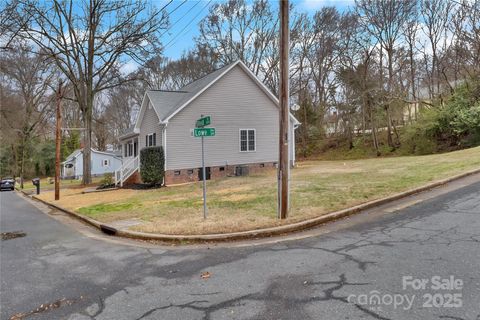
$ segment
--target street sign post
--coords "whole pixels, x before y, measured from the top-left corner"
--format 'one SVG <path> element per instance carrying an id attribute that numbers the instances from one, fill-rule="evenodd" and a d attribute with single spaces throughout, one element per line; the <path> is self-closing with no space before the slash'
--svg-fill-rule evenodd
<path id="1" fill-rule="evenodd" d="M 206 192 L 206 175 L 204 149 L 204 137 L 215 136 L 215 128 L 203 128 L 211 123 L 211 117 L 202 115 L 200 119 L 197 120 L 195 125 L 194 132 L 194 137 L 201 137 L 201 141 L 202 163 L 202 169 L 203 191 L 203 199 L 204 215 L 204 219 L 208 218 L 207 217 Z"/>
<path id="2" fill-rule="evenodd" d="M 201 118 L 196 121 L 196 127 L 198 128 L 202 128 L 210 124 L 211 122 L 211 117 L 209 116 L 202 116 Z"/>
<path id="3" fill-rule="evenodd" d="M 197 137 L 211 136 L 215 136 L 215 128 L 195 128 L 194 131 L 194 136 Z"/>

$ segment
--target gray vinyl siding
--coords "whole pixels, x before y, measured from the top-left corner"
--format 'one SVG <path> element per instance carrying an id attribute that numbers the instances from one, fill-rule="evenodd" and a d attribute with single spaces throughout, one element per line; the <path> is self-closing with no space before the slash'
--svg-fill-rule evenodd
<path id="1" fill-rule="evenodd" d="M 127 161 L 134 157 L 125 157 L 125 152 L 126 144 L 130 141 L 138 139 L 138 149 L 137 151 L 139 155 L 141 149 L 145 148 L 146 144 L 145 140 L 145 136 L 152 133 L 156 133 L 156 145 L 159 146 L 163 144 L 162 135 L 162 127 L 159 123 L 159 120 L 153 108 L 149 108 L 150 102 L 149 102 L 145 109 L 143 115 L 142 119 L 140 123 L 140 134 L 131 137 L 125 138 L 120 141 L 122 145 L 122 158 Z"/>
<path id="2" fill-rule="evenodd" d="M 276 162 L 278 158 L 278 130 L 279 112 L 277 106 L 239 66 L 235 67 L 171 119 L 166 129 L 167 143 L 167 170 L 194 168 L 201 167 L 201 138 L 191 137 L 191 131 L 194 127 L 195 121 L 202 115 L 211 115 L 212 119 L 211 127 L 216 128 L 216 137 L 205 137 L 206 166 L 217 166 L 269 162 Z M 240 152 L 239 129 L 256 129 L 256 152 Z"/>
<path id="3" fill-rule="evenodd" d="M 141 121 L 140 130 L 140 134 L 138 137 L 138 144 L 139 148 L 138 151 L 146 147 L 145 136 L 152 133 L 156 133 L 156 145 L 158 146 L 162 145 L 162 128 L 160 124 L 159 125 L 159 120 L 157 115 L 155 111 L 149 102 L 145 109 L 145 111 L 143 115 L 143 119 Z"/>

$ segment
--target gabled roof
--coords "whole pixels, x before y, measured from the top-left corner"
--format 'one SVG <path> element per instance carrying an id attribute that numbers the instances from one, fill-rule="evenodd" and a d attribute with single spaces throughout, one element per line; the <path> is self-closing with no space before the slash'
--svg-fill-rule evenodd
<path id="1" fill-rule="evenodd" d="M 134 127 L 128 129 L 126 133 L 122 134 L 121 139 L 138 133 L 140 122 L 148 103 L 151 103 L 161 123 L 166 123 L 174 116 L 217 81 L 237 65 L 241 67 L 247 74 L 274 103 L 279 107 L 279 100 L 271 92 L 248 68 L 242 61 L 238 60 L 237 61 L 223 67 L 175 91 L 157 90 L 148 90 L 145 94 L 143 102 Z M 301 124 L 290 112 L 290 118 L 296 125 Z"/>
<path id="2" fill-rule="evenodd" d="M 83 148 L 79 149 L 77 149 L 70 154 L 62 163 L 63 164 L 67 163 L 72 161 L 83 154 Z M 120 159 L 122 154 L 114 151 L 101 151 L 91 148 L 91 152 L 94 153 L 102 154 Z"/>
<path id="3" fill-rule="evenodd" d="M 150 100 L 160 120 L 161 121 L 165 121 L 187 102 L 212 83 L 227 70 L 237 63 L 235 62 L 219 69 L 201 78 L 190 83 L 176 91 L 152 90 L 148 90 L 146 94 Z"/>
<path id="4" fill-rule="evenodd" d="M 77 149 L 75 150 L 66 158 L 64 162 L 61 163 L 64 163 L 69 162 L 75 159 L 83 150 L 81 149 Z"/>

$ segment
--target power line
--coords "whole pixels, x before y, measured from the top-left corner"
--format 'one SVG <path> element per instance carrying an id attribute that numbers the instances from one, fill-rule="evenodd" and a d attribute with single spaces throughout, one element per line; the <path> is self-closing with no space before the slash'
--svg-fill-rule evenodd
<path id="1" fill-rule="evenodd" d="M 187 15 L 201 2 L 199 1 L 197 1 L 194 6 L 191 7 L 183 16 L 178 19 L 163 32 L 160 36 L 160 37 L 164 35 L 164 34 L 170 30 Z M 180 5 L 183 5 L 188 0 L 186 0 Z M 176 9 L 172 11 L 172 13 L 178 8 L 178 6 Z"/>
<path id="2" fill-rule="evenodd" d="M 173 2 L 173 0 L 170 0 L 169 2 L 162 7 L 159 11 L 160 12 L 161 12 Z"/>
<path id="3" fill-rule="evenodd" d="M 173 13 L 180 7 L 185 4 L 188 0 L 185 0 L 175 8 L 170 12 L 169 11 L 169 15 Z"/>
<path id="4" fill-rule="evenodd" d="M 213 0 L 210 0 L 198 13 L 180 32 L 165 45 L 164 49 L 168 49 L 170 47 L 178 41 L 180 37 L 186 29 L 188 27 L 194 22 L 203 11 L 204 9 L 208 7 Z M 191 29 L 187 30 L 190 31 Z"/>

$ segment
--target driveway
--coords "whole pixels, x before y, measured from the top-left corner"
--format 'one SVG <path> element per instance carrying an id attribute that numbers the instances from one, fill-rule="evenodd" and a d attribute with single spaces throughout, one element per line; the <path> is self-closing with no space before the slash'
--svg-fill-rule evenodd
<path id="1" fill-rule="evenodd" d="M 378 213 L 370 212 L 325 226 L 304 238 L 242 246 L 230 245 L 175 248 L 132 242 L 114 242 L 67 225 L 56 219 L 54 210 L 47 215 L 15 192 L 1 192 L 1 232 L 23 231 L 24 236 L 1 241 L 1 320 L 15 316 L 29 319 L 329 319 L 480 319 L 480 182 L 475 182 L 421 202 L 409 200 Z"/>

